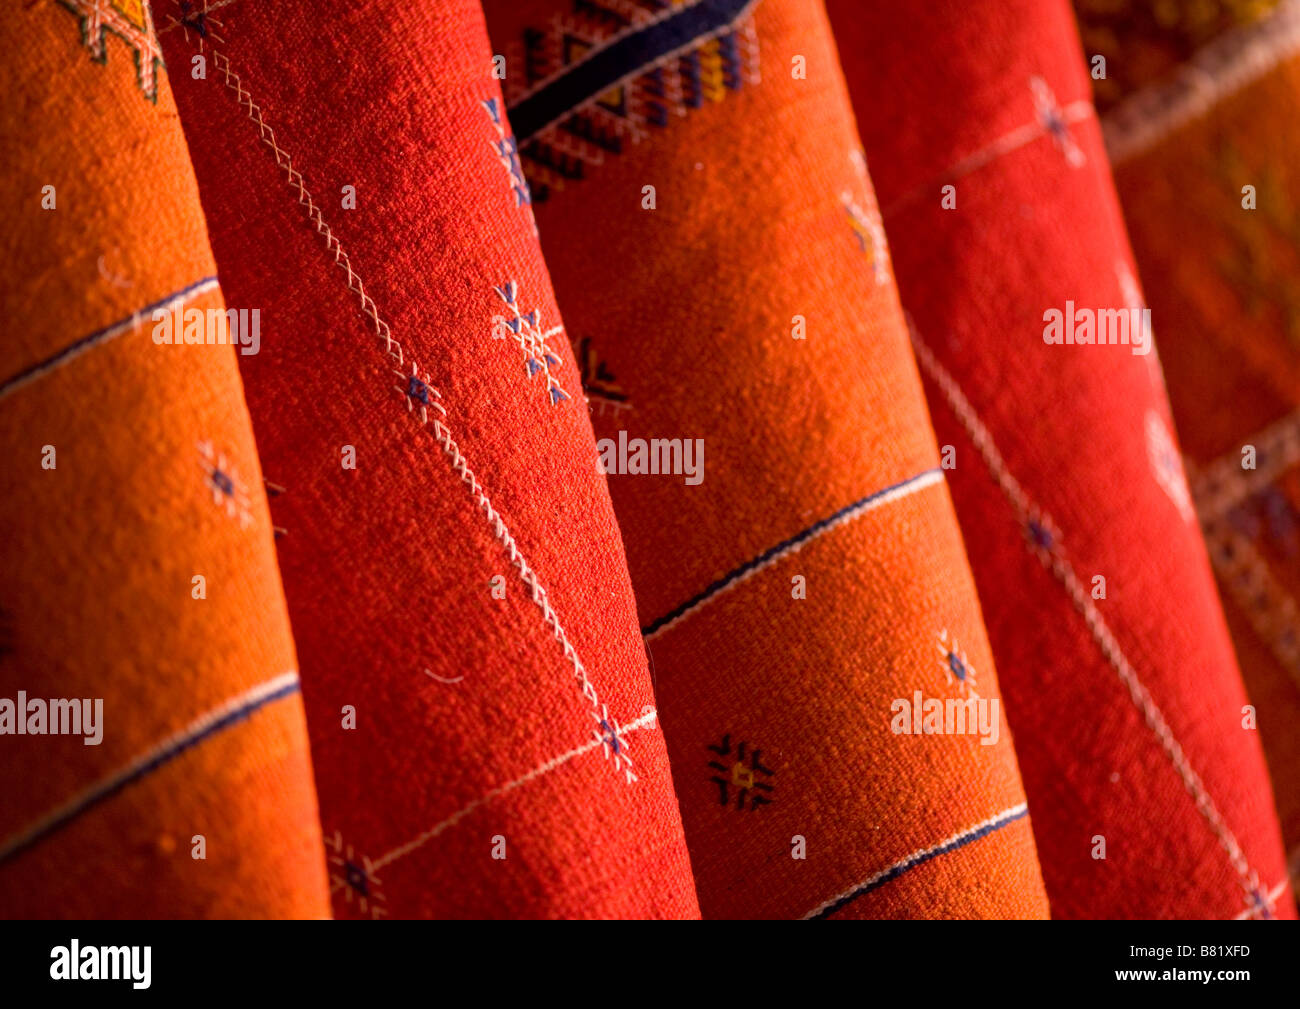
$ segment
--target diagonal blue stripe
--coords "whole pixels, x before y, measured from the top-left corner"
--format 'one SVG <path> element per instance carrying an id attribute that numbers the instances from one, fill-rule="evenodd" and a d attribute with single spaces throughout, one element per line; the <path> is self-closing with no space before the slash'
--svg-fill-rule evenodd
<path id="1" fill-rule="evenodd" d="M 55 368 L 69 358 L 81 353 L 115 331 L 137 319 L 150 317 L 153 311 L 186 297 L 198 289 L 217 280 L 214 275 L 200 279 L 184 288 L 174 292 L 159 300 L 143 307 L 137 311 L 76 341 L 48 358 L 34 364 L 6 380 L 0 386 L 0 398 L 41 372 Z"/>
<path id="2" fill-rule="evenodd" d="M 1029 811 L 1025 808 L 959 836 L 946 844 L 903 861 L 878 878 L 852 891 L 818 913 L 811 916 L 810 920 L 824 919 L 858 898 L 879 888 L 917 867 L 937 857 L 965 846 L 1027 816 Z"/>
<path id="3" fill-rule="evenodd" d="M 205 740 L 248 718 L 259 709 L 273 702 L 298 692 L 301 686 L 295 681 L 262 696 L 257 697 L 234 709 L 190 736 L 179 739 L 128 775 L 108 780 L 101 788 L 93 790 L 74 806 L 66 810 L 57 818 L 44 825 L 40 831 L 0 856 L 0 862 L 7 861 L 68 824 L 92 807 L 115 795 Z"/>
<path id="4" fill-rule="evenodd" d="M 680 50 L 705 41 L 736 23 L 757 0 L 697 0 L 693 4 L 627 35 L 583 60 L 508 109 L 510 123 L 518 142 L 522 143 L 581 105 L 601 94 L 629 76 Z"/>
<path id="5" fill-rule="evenodd" d="M 842 508 L 766 551 L 713 582 L 699 593 L 641 629 L 643 636 L 650 635 L 724 589 L 743 576 L 777 556 L 801 544 L 846 515 L 881 497 L 894 493 L 941 471 L 933 468 L 877 491 Z"/>

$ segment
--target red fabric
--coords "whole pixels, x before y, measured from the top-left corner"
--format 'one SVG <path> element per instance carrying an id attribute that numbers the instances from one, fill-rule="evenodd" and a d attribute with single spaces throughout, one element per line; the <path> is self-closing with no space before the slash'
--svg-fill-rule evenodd
<path id="1" fill-rule="evenodd" d="M 272 502 L 284 582 L 298 647 L 336 914 L 370 916 L 698 916 L 698 910 L 619 537 L 565 334 L 550 335 L 551 371 L 529 376 L 520 345 L 493 317 L 514 318 L 496 289 L 514 283 L 521 313 L 538 312 L 538 332 L 560 325 L 527 205 L 520 206 L 488 102 L 500 101 L 479 6 L 472 0 L 418 4 L 328 0 L 308 6 L 239 4 L 161 31 L 169 66 L 187 69 L 205 30 L 206 80 L 175 72 L 174 84 L 228 301 L 263 308 L 263 352 L 242 362 L 250 407 L 266 476 L 286 490 Z M 356 186 L 356 210 L 342 208 L 342 187 Z M 341 465 L 343 446 L 356 446 L 356 470 Z M 348 705 L 356 708 L 356 729 L 342 725 Z M 499 574 L 507 594 L 494 599 L 491 580 Z M 416 365 L 428 391 L 405 378 Z"/>
<path id="2" fill-rule="evenodd" d="M 1257 736 L 1241 726 L 1245 696 L 1181 470 L 1156 358 L 1135 356 L 1127 346 L 1057 346 L 1044 343 L 1044 312 L 1052 307 L 1124 308 L 1135 300 L 1123 281 L 1132 264 L 1089 95 L 1089 82 L 1068 6 L 1063 2 L 947 2 L 919 5 L 831 0 L 830 10 L 891 243 L 904 306 L 913 314 L 937 432 L 957 450 L 950 476 L 1004 688 L 1053 913 L 1061 917 L 1221 917 L 1295 913 L 1284 900 L 1265 911 L 1264 896 L 1285 878 L 1276 818 Z M 941 207 L 942 185 L 955 184 L 956 209 Z M 1106 578 L 1106 598 L 1093 598 L 1096 575 Z M 1106 859 L 1094 858 L 1098 836 L 1106 840 Z"/>

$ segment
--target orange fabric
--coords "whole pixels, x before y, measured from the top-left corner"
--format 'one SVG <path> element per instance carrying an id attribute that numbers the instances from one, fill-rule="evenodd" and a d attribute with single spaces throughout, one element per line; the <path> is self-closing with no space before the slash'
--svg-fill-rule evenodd
<path id="1" fill-rule="evenodd" d="M 15 917 L 320 917 L 327 913 L 324 867 L 302 708 L 294 686 L 296 661 L 277 569 L 259 463 L 231 346 L 158 346 L 148 307 L 178 296 L 181 308 L 223 309 L 188 157 L 165 78 L 148 57 L 155 43 L 148 24 L 124 25 L 101 40 L 62 5 L 11 6 L 0 18 L 0 45 L 8 55 L 0 77 L 10 112 L 0 127 L 0 142 L 12 160 L 3 226 L 5 343 L 0 353 L 0 451 L 11 462 L 0 470 L 0 540 L 6 544 L 0 591 L 7 635 L 0 656 L 0 698 L 102 700 L 102 742 L 87 746 L 82 735 L 0 734 L 0 907 Z M 204 835 L 206 858 L 193 858 L 194 835 Z M 193 597 L 196 574 L 207 580 L 204 599 Z M 46 185 L 54 187 L 53 209 L 41 208 Z"/>
<path id="2" fill-rule="evenodd" d="M 540 128 L 519 139 L 546 255 L 569 331 L 599 363 L 587 376 L 597 439 L 703 439 L 704 479 L 694 486 L 681 475 L 616 474 L 609 477 L 654 673 L 701 905 L 705 917 L 901 915 L 1043 916 L 1047 908 L 1031 839 L 1018 817 L 976 835 L 977 824 L 1023 809 L 1024 798 L 1005 722 L 996 745 L 982 746 L 977 736 L 906 736 L 890 732 L 891 702 L 914 695 L 963 697 L 948 663 L 977 672 L 980 697 L 997 698 L 997 680 L 882 243 L 871 234 L 877 215 L 821 3 L 769 0 L 751 6 L 688 49 L 656 59 L 648 30 L 654 5 L 574 4 L 569 0 L 485 3 L 495 50 L 507 57 L 506 96 L 516 130 L 535 116 Z M 650 56 L 613 89 L 584 96 L 549 126 L 536 107 L 551 100 L 546 81 L 573 72 L 620 37 Z M 944 838 L 971 835 L 939 872 L 951 885 L 942 902 L 924 899 L 925 888 L 889 887 L 897 868 Z M 738 5 L 697 3 L 688 14 L 697 27 Z M 654 186 L 654 210 L 644 207 L 645 186 Z"/>
<path id="3" fill-rule="evenodd" d="M 1116 155 L 1115 176 L 1151 309 L 1168 389 L 1196 503 L 1272 777 L 1293 882 L 1300 878 L 1300 585 L 1300 264 L 1300 234 L 1296 214 L 1300 175 L 1295 158 L 1294 124 L 1300 111 L 1300 8 L 1285 3 L 1272 21 L 1225 36 L 1194 60 L 1206 69 L 1157 80 L 1146 92 L 1134 92 L 1104 124 Z M 1245 186 L 1252 186 L 1254 209 L 1247 209 Z"/>

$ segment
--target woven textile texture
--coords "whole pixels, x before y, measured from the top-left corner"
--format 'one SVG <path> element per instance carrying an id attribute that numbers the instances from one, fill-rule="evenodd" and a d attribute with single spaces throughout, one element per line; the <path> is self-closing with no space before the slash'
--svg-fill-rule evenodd
<path id="1" fill-rule="evenodd" d="M 1295 164 L 1293 127 L 1300 115 L 1300 5 L 1291 1 L 1257 25 L 1238 28 L 1210 42 L 1177 71 L 1127 95 L 1103 122 L 1119 192 L 1159 339 L 1168 390 L 1197 508 L 1271 773 L 1293 884 L 1300 869 L 1300 568 L 1300 233 L 1300 175 Z"/>
<path id="2" fill-rule="evenodd" d="M 188 156 L 146 8 L 106 19 L 93 3 L 71 0 L 64 4 L 13 4 L 0 16 L 1 78 L 7 109 L 0 132 L 7 168 L 0 237 L 7 272 L 2 294 L 6 336 L 0 354 L 0 517 L 0 903 L 4 916 L 85 918 L 320 917 L 329 914 L 321 840 L 294 651 L 272 541 L 272 527 L 233 347 L 179 342 L 193 316 L 226 318 Z M 158 341 L 173 321 L 178 342 Z"/>
<path id="3" fill-rule="evenodd" d="M 883 210 L 904 306 L 910 311 L 939 439 L 956 450 L 951 482 L 1006 696 L 1052 911 L 1058 917 L 1293 917 L 1272 800 L 1257 732 L 1244 722 L 1245 695 L 1185 479 L 1156 354 L 1133 344 L 1050 343 L 1051 309 L 1059 314 L 1140 308 L 1142 302 L 1090 95 L 1087 70 L 1069 6 L 1063 2 L 945 2 L 913 6 L 831 0 L 830 11 Z M 1150 337 L 1140 318 L 1131 336 L 1142 344 Z"/>
<path id="4" fill-rule="evenodd" d="M 698 907 L 625 561 L 567 335 L 552 296 L 478 4 L 470 0 L 421 3 L 328 0 L 308 5 L 237 2 L 204 11 L 182 4 L 156 7 L 159 31 L 174 83 L 227 296 L 264 308 L 263 351 L 241 362 L 263 465 L 283 492 L 272 501 L 284 584 L 299 651 L 335 914 L 342 916 L 694 917 Z"/>
<path id="5" fill-rule="evenodd" d="M 506 58 L 505 94 L 525 173 L 532 183 L 542 244 L 570 336 L 583 351 L 584 383 L 635 586 L 702 911 L 706 917 L 1043 916 L 1046 907 L 1022 790 L 983 625 L 901 316 L 873 196 L 822 4 L 803 0 L 632 4 L 534 0 L 485 4 L 494 51 Z M 988 733 L 916 734 L 892 705 L 922 699 L 983 701 Z"/>
<path id="6" fill-rule="evenodd" d="M 1300 178 L 1290 153 L 1300 125 L 1300 0 L 22 0 L 0 15 L 6 178 L 0 404 L 0 916 L 20 918 L 572 919 L 1295 919 L 1300 833 Z"/>

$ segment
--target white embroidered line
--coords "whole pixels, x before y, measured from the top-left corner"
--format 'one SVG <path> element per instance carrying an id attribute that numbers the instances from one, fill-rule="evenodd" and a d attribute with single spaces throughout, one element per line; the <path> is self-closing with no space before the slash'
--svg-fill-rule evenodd
<path id="1" fill-rule="evenodd" d="M 752 561 L 726 575 L 684 604 L 668 619 L 659 621 L 643 633 L 643 640 L 649 642 L 720 596 L 728 592 L 779 561 L 798 552 L 807 544 L 873 510 L 943 482 L 945 477 L 941 470 L 932 469 L 870 496 L 791 538 Z"/>
<path id="2" fill-rule="evenodd" d="M 753 86 L 761 83 L 760 58 L 760 45 L 753 16 L 746 16 L 737 26 L 737 35 L 745 55 L 740 62 L 747 72 L 746 82 Z"/>
<path id="3" fill-rule="evenodd" d="M 1268 892 L 1266 899 L 1270 912 L 1288 885 L 1288 880 L 1284 878 Z M 1258 906 L 1246 908 L 1235 916 L 1233 920 L 1245 920 L 1257 918 L 1261 914 Z"/>
<path id="4" fill-rule="evenodd" d="M 1147 152 L 1167 136 L 1210 111 L 1215 106 L 1267 74 L 1277 66 L 1300 53 L 1300 0 L 1286 0 L 1264 19 L 1227 33 L 1197 52 L 1177 72 L 1171 81 L 1141 89 L 1110 110 L 1101 123 L 1112 166 Z"/>
<path id="5" fill-rule="evenodd" d="M 407 373 L 394 368 L 391 372 L 402 381 L 393 387 L 405 403 L 408 413 L 418 412 L 421 425 L 427 424 L 429 409 L 435 410 L 441 417 L 446 417 L 446 409 L 441 403 L 441 392 L 426 378 L 426 373 L 422 373 L 416 361 L 412 359 L 410 364 L 411 370 Z"/>
<path id="6" fill-rule="evenodd" d="M 369 319 L 386 352 L 400 365 L 404 362 L 401 344 L 392 336 L 389 325 L 381 317 L 375 303 L 365 291 L 362 281 L 352 268 L 349 257 L 328 225 L 289 156 L 276 142 L 274 131 L 266 124 L 259 106 L 254 103 L 224 54 L 213 49 L 213 65 L 222 73 L 225 84 L 257 128 L 260 140 L 273 152 L 276 163 L 282 169 L 315 230 L 323 238 L 336 266 L 347 273 L 347 287 L 357 295 L 362 311 Z M 590 703 L 594 712 L 599 710 L 599 700 L 585 668 L 548 600 L 546 590 L 528 564 L 503 519 L 493 506 L 452 437 L 450 429 L 437 418 L 421 410 L 421 427 L 432 428 L 435 439 L 447 457 L 453 471 L 469 489 L 471 496 L 525 584 L 569 662 L 583 694 Z M 612 755 L 615 770 L 626 763 L 625 776 L 629 784 L 636 780 L 630 755 L 621 751 Z"/>
<path id="7" fill-rule="evenodd" d="M 545 775 L 571 761 L 604 745 L 606 740 L 596 738 L 555 757 L 516 779 L 493 789 L 410 841 L 379 857 L 371 863 L 374 870 L 378 871 L 417 849 L 457 824 L 485 804 Z M 646 727 L 657 719 L 657 713 L 653 708 L 637 719 L 617 728 L 617 733 L 620 739 L 622 734 Z"/>
<path id="8" fill-rule="evenodd" d="M 29 826 L 0 844 L 0 862 L 33 843 L 42 836 L 71 821 L 82 812 L 201 741 L 204 737 L 248 716 L 264 704 L 298 691 L 298 675 L 295 670 L 279 675 L 223 702 L 156 744 L 116 771 L 87 787 Z"/>
<path id="9" fill-rule="evenodd" d="M 1212 462 L 1193 476 L 1191 483 L 1199 517 L 1203 525 L 1220 518 L 1250 497 L 1265 489 L 1290 468 L 1300 462 L 1300 410 L 1296 410 L 1241 442 L 1242 447 L 1250 445 L 1256 449 L 1256 470 L 1243 470 L 1241 450 L 1229 453 Z"/>
<path id="10" fill-rule="evenodd" d="M 860 893 L 868 890 L 887 877 L 899 875 L 903 872 L 936 856 L 963 846 L 1027 814 L 1027 804 L 1021 802 L 973 826 L 960 831 L 926 848 L 920 849 L 888 866 L 864 880 L 826 901 L 802 916 L 802 920 L 812 919 Z"/>
<path id="11" fill-rule="evenodd" d="M 1144 686 L 1085 587 L 1058 546 L 1059 538 L 1053 535 L 1050 546 L 1035 545 L 1035 554 L 1062 584 L 1099 647 L 1168 757 L 1190 796 L 1228 856 L 1250 903 L 1258 892 L 1259 878 L 1249 865 L 1240 846 L 1172 732 L 1159 707 Z M 953 377 L 940 363 L 908 318 L 909 326 L 918 361 L 936 384 L 1017 514 L 1017 520 L 1024 528 L 1032 521 L 1055 528 L 1049 515 L 1031 502 L 1007 468 L 990 435 Z"/>
<path id="12" fill-rule="evenodd" d="M 1043 122 L 1042 115 L 1045 110 L 1036 105 L 1036 116 L 1033 121 L 1016 128 L 977 151 L 958 161 L 946 171 L 896 199 L 882 211 L 882 218 L 892 217 L 924 196 L 932 194 L 937 186 L 958 180 L 1010 153 L 1026 146 L 1044 136 L 1052 135 L 1049 126 Z M 1091 100 L 1078 100 L 1058 109 L 1062 123 L 1069 125 L 1083 121 L 1096 115 Z M 1067 148 L 1064 153 L 1072 165 L 1080 164 Z M 1036 98 L 1039 89 L 1033 88 Z"/>
<path id="13" fill-rule="evenodd" d="M 129 317 L 83 338 L 41 363 L 14 377 L 0 385 L 0 400 L 72 361 L 90 350 L 136 329 L 157 311 L 173 312 L 188 300 L 219 288 L 219 280 L 215 277 L 209 277 L 195 283 L 164 300 L 145 307 L 135 312 Z"/>

